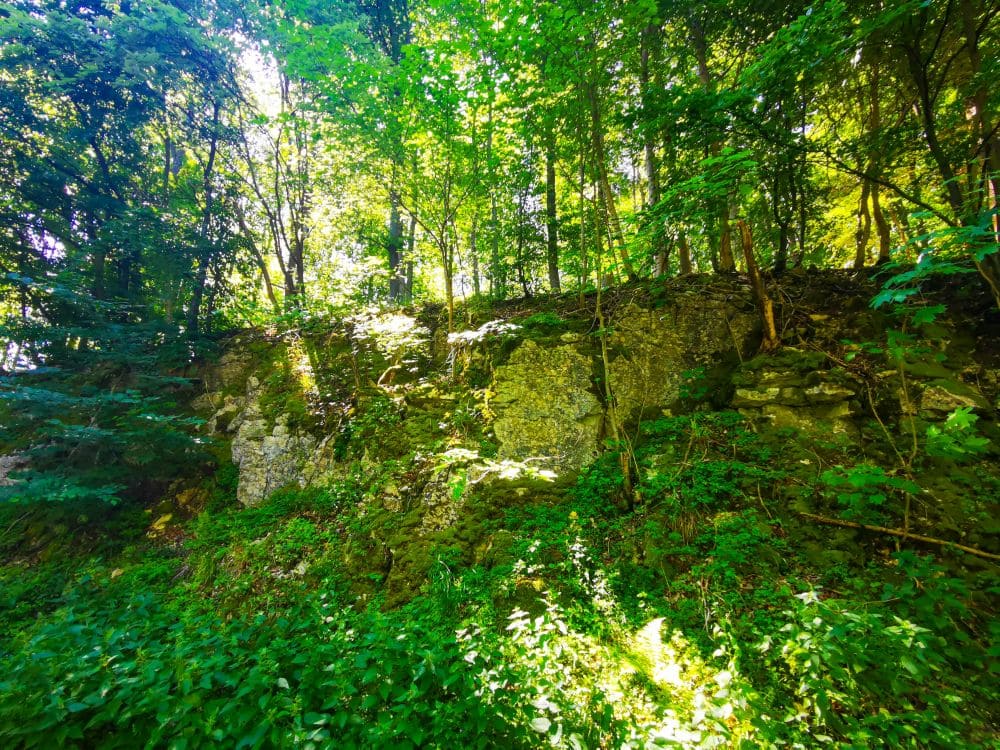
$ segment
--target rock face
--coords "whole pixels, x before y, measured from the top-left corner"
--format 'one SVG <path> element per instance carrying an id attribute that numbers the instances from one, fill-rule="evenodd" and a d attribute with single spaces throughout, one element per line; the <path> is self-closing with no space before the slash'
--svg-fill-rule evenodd
<path id="1" fill-rule="evenodd" d="M 774 355 L 756 357 L 760 326 L 748 286 L 735 277 L 718 280 L 681 280 L 665 291 L 627 291 L 607 303 L 607 374 L 600 340 L 591 334 L 594 319 L 576 308 L 564 318 L 548 311 L 552 324 L 499 319 L 445 340 L 442 326 L 430 334 L 438 347 L 428 352 L 423 328 L 412 337 L 413 319 L 390 315 L 362 339 L 358 333 L 316 334 L 316 340 L 260 335 L 235 337 L 205 379 L 206 393 L 193 405 L 207 417 L 207 430 L 231 440 L 232 460 L 239 468 L 238 498 L 244 505 L 260 502 L 281 486 L 314 484 L 348 476 L 353 462 L 375 469 L 387 460 L 409 460 L 437 440 L 473 453 L 492 448 L 498 466 L 519 462 L 563 476 L 579 471 L 596 457 L 609 430 L 605 386 L 610 386 L 620 420 L 627 425 L 677 409 L 733 408 L 765 428 L 793 428 L 816 434 L 857 434 L 860 415 L 870 408 L 939 422 L 958 407 L 971 407 L 987 418 L 1000 403 L 1000 358 L 968 365 L 969 356 L 904 363 L 908 395 L 895 398 L 899 371 L 887 370 L 865 385 L 845 367 L 834 366 L 844 333 L 858 340 L 877 340 L 882 325 L 863 305 L 848 316 L 835 293 L 823 294 L 821 311 L 783 309 L 785 347 Z M 399 509 L 423 506 L 427 519 L 419 529 L 448 527 L 462 498 L 451 495 L 458 477 L 421 468 L 400 487 Z M 383 415 L 372 411 L 357 395 L 371 390 L 390 407 Z M 379 435 L 377 446 L 366 443 L 368 433 Z M 383 418 L 395 429 L 378 432 Z"/>
<path id="2" fill-rule="evenodd" d="M 10 478 L 10 473 L 23 467 L 24 460 L 19 456 L 15 454 L 13 455 L 0 455 L 0 487 L 7 486 L 11 486 L 15 484 L 15 480 Z"/>
<path id="3" fill-rule="evenodd" d="M 751 346 L 757 323 L 756 315 L 741 311 L 725 300 L 692 293 L 678 296 L 669 306 L 649 310 L 631 303 L 615 315 L 610 343 L 612 350 L 619 353 L 611 363 L 610 384 L 617 400 L 620 417 L 626 420 L 635 418 L 645 409 L 669 406 L 678 400 L 686 377 L 700 368 L 711 368 L 726 360 L 736 363 Z"/>
<path id="4" fill-rule="evenodd" d="M 289 370 L 295 372 L 306 365 L 301 354 L 285 343 L 241 336 L 232 340 L 218 362 L 205 375 L 206 392 L 194 401 L 193 407 L 208 415 L 205 428 L 213 435 L 231 439 L 232 462 L 239 467 L 238 500 L 245 505 L 257 504 L 281 487 L 290 484 L 306 485 L 310 459 L 319 443 L 316 437 L 298 426 L 291 410 L 302 411 L 303 394 L 288 389 L 300 387 L 297 379 L 286 375 Z M 283 376 L 274 378 L 277 371 Z"/>
<path id="5" fill-rule="evenodd" d="M 594 392 L 592 376 L 593 360 L 584 354 L 573 343 L 545 348 L 530 340 L 520 345 L 512 354 L 507 364 L 497 368 L 491 407 L 497 416 L 492 425 L 500 447 L 500 457 L 517 460 L 542 459 L 542 464 L 561 469 L 577 470 L 596 456 L 603 420 L 603 408 Z"/>
<path id="6" fill-rule="evenodd" d="M 313 436 L 289 428 L 288 414 L 279 415 L 271 425 L 260 409 L 260 385 L 256 377 L 250 377 L 247 385 L 248 391 L 245 408 L 231 425 L 235 432 L 232 443 L 232 460 L 239 468 L 238 500 L 245 505 L 256 504 L 281 487 L 292 483 L 305 484 L 304 471 L 307 462 L 318 442 Z"/>
<path id="7" fill-rule="evenodd" d="M 861 383 L 841 369 L 823 370 L 825 356 L 816 352 L 802 352 L 789 348 L 776 357 L 757 357 L 740 369 L 734 377 L 736 388 L 731 404 L 745 416 L 765 422 L 775 428 L 789 427 L 816 434 L 827 431 L 852 434 L 858 431 L 852 419 L 860 408 L 858 397 Z"/>
<path id="8" fill-rule="evenodd" d="M 595 340 L 566 333 L 557 345 L 542 346 L 528 339 L 513 352 L 507 364 L 497 368 L 494 380 L 495 396 L 491 403 L 497 417 L 493 425 L 502 457 L 520 460 L 543 457 L 560 470 L 578 470 L 598 453 L 605 418 L 604 407 L 599 398 L 600 347 Z M 611 324 L 614 330 L 608 342 L 611 357 L 609 381 L 622 421 L 636 419 L 644 409 L 661 409 L 677 402 L 687 374 L 699 368 L 711 368 L 728 359 L 735 363 L 752 344 L 757 322 L 756 315 L 742 311 L 726 300 L 691 294 L 681 296 L 665 307 L 650 309 L 631 303 L 615 313 Z"/>
<path id="9" fill-rule="evenodd" d="M 942 417 L 959 408 L 965 407 L 985 412 L 993 408 L 977 387 L 953 379 L 949 380 L 941 379 L 926 383 L 920 395 L 920 411 L 923 416 Z"/>

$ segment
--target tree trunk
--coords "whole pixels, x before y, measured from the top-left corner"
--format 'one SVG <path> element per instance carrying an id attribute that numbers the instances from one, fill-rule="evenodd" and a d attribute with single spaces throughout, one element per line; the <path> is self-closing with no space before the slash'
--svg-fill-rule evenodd
<path id="1" fill-rule="evenodd" d="M 789 222 L 778 223 L 779 237 L 778 249 L 775 258 L 774 267 L 774 271 L 777 275 L 783 273 L 787 267 L 790 242 L 790 233 Z"/>
<path id="2" fill-rule="evenodd" d="M 171 152 L 172 144 L 169 129 L 169 122 L 165 123 L 164 144 L 164 166 L 162 175 L 161 198 L 161 205 L 166 206 L 169 201 L 170 185 L 171 163 Z"/>
<path id="3" fill-rule="evenodd" d="M 879 249 L 877 263 L 882 264 L 890 261 L 891 245 L 891 240 L 890 227 L 881 207 L 879 193 L 879 184 L 873 183 L 871 187 L 871 193 L 872 215 L 876 227 Z"/>
<path id="4" fill-rule="evenodd" d="M 473 288 L 474 294 L 478 297 L 481 293 L 480 272 L 477 245 L 478 235 L 478 214 L 473 219 L 469 237 L 469 247 L 471 259 Z"/>
<path id="5" fill-rule="evenodd" d="M 213 104 L 213 118 L 208 157 L 203 172 L 203 183 L 204 201 L 202 218 L 199 235 L 198 269 L 186 320 L 187 334 L 195 338 L 199 332 L 199 319 L 211 252 L 209 235 L 214 199 L 213 185 L 214 169 L 217 152 L 219 133 L 219 123 L 221 112 L 221 105 L 217 99 Z"/>
<path id="6" fill-rule="evenodd" d="M 493 157 L 493 142 L 494 104 L 491 96 L 487 110 L 487 122 L 486 151 L 488 188 L 490 203 L 490 219 L 489 223 L 490 243 L 489 275 L 490 285 L 490 294 L 493 299 L 506 297 L 506 276 L 501 261 L 499 245 L 499 228 L 498 205 L 496 193 L 497 180 Z"/>
<path id="7" fill-rule="evenodd" d="M 856 249 L 854 263 L 854 269 L 859 270 L 866 265 L 868 246 L 871 229 L 871 216 L 868 206 L 871 183 L 867 178 L 862 178 L 862 185 L 857 220 L 857 228 L 855 234 Z"/>
<path id="8" fill-rule="evenodd" d="M 960 0 L 963 35 L 963 46 L 968 60 L 971 78 L 976 81 L 976 86 L 970 97 L 970 102 L 975 113 L 975 122 L 978 139 L 977 152 L 980 156 L 980 184 L 974 187 L 974 191 L 980 196 L 975 216 L 968 216 L 967 223 L 977 222 L 983 206 L 996 213 L 997 207 L 997 197 L 1000 192 L 1000 173 L 996 168 L 997 128 L 990 116 L 990 103 L 986 83 L 988 79 L 982 72 L 982 56 L 979 43 L 987 25 L 979 20 L 982 15 L 970 0 Z M 996 305 L 1000 309 L 1000 256 L 993 247 L 993 253 L 973 262 L 993 294 Z M 1000 215 L 993 214 L 993 243 L 1000 242 Z"/>
<path id="9" fill-rule="evenodd" d="M 403 244 L 403 226 L 400 211 L 400 195 L 395 185 L 397 169 L 393 165 L 393 185 L 390 189 L 390 212 L 387 245 L 387 252 L 389 268 L 389 299 L 394 302 L 399 299 L 401 292 L 401 282 L 400 271 L 401 255 Z"/>
<path id="10" fill-rule="evenodd" d="M 105 295 L 106 250 L 98 243 L 94 250 L 93 264 L 93 273 L 92 294 L 95 299 L 103 299 Z M 96 237 L 97 231 L 97 223 L 92 213 L 87 211 L 84 218 L 88 239 L 92 240 Z M 24 244 L 29 244 L 26 239 Z"/>
<path id="11" fill-rule="evenodd" d="M 753 246 L 752 235 L 749 227 L 744 220 L 740 219 L 737 223 L 744 257 L 754 293 L 759 307 L 764 331 L 764 337 L 761 349 L 765 352 L 772 352 L 781 347 L 780 339 L 777 332 L 774 314 L 773 303 L 768 294 L 756 261 Z"/>
<path id="12" fill-rule="evenodd" d="M 559 293 L 561 289 L 559 271 L 558 225 L 556 194 L 556 139 L 554 128 L 549 124 L 546 134 L 545 152 L 546 168 L 546 219 L 547 241 L 547 259 L 549 283 L 552 293 Z"/>
<path id="13" fill-rule="evenodd" d="M 443 264 L 445 288 L 448 317 L 448 333 L 454 332 L 454 315 L 455 309 L 453 283 L 454 272 L 453 263 L 453 253 L 450 247 L 445 244 L 440 247 Z"/>
<path id="14" fill-rule="evenodd" d="M 702 20 L 692 14 L 689 18 L 689 28 L 696 59 L 699 79 L 705 91 L 712 91 L 713 83 L 710 70 L 708 66 L 708 50 L 707 39 Z M 726 203 L 718 208 L 719 224 L 719 233 L 718 252 L 715 265 L 718 272 L 734 272 L 736 268 L 731 245 L 730 216 L 733 208 L 730 200 L 727 196 Z M 722 141 L 714 141 L 709 148 L 710 156 L 717 157 L 722 153 Z"/>
<path id="15" fill-rule="evenodd" d="M 721 215 L 720 228 L 720 234 L 717 264 L 717 271 L 721 273 L 731 273 L 736 271 L 735 260 L 731 247 L 732 241 L 731 236 L 729 216 L 729 206 L 727 205 L 724 211 Z"/>
<path id="16" fill-rule="evenodd" d="M 581 138 L 579 158 L 579 192 L 578 196 L 579 220 L 580 224 L 579 235 L 580 277 L 580 296 L 582 301 L 585 288 L 589 279 L 589 254 L 586 247 L 586 216 L 587 212 L 586 205 L 586 152 L 584 143 Z"/>
<path id="17" fill-rule="evenodd" d="M 415 215 L 411 214 L 407 242 L 405 293 L 407 302 L 413 302 L 414 287 L 414 261 L 415 241 L 417 221 Z"/>
<path id="18" fill-rule="evenodd" d="M 599 98 L 596 84 L 592 82 L 587 87 L 590 102 L 592 139 L 595 160 L 598 168 L 599 190 L 604 202 L 608 220 L 608 228 L 612 235 L 613 243 L 617 250 L 622 267 L 630 281 L 639 279 L 627 255 L 622 228 L 615 202 L 615 198 L 610 185 Z"/>
<path id="19" fill-rule="evenodd" d="M 681 230 L 678 236 L 678 248 L 680 273 L 683 275 L 691 275 L 693 271 L 690 249 L 686 233 L 685 231 Z"/>
<path id="20" fill-rule="evenodd" d="M 925 143 L 942 179 L 948 203 L 954 215 L 961 220 L 966 214 L 965 201 L 953 167 L 938 139 L 936 117 L 933 102 L 932 84 L 928 76 L 928 69 L 924 62 L 922 51 L 917 40 L 912 40 L 904 46 L 907 63 L 907 68 L 917 92 L 918 101 L 916 106 L 923 129 Z M 919 14 L 922 23 L 926 23 L 927 8 L 925 6 Z"/>
<path id="21" fill-rule="evenodd" d="M 658 22 L 649 24 L 643 29 L 640 39 L 640 95 L 644 115 L 650 117 L 654 107 L 650 99 L 650 62 L 654 52 L 658 47 L 661 28 Z M 658 163 L 656 153 L 653 129 L 648 121 L 643 131 L 643 139 L 646 185 L 646 209 L 651 212 L 659 204 L 661 197 Z M 651 246 L 657 276 L 666 275 L 669 249 L 662 226 L 655 226 L 652 230 Z M 647 217 L 647 231 L 652 219 Z"/>

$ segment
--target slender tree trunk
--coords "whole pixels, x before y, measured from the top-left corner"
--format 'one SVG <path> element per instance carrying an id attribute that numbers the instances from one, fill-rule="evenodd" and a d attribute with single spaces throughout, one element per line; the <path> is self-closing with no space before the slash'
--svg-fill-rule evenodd
<path id="1" fill-rule="evenodd" d="M 705 91 L 712 91 L 714 86 L 708 64 L 708 46 L 703 22 L 692 13 L 689 19 L 689 28 L 696 59 L 699 79 Z M 718 208 L 719 225 L 719 237 L 717 258 L 715 264 L 719 272 L 734 272 L 736 268 L 731 244 L 730 214 L 734 211 L 728 196 L 725 203 Z M 714 141 L 709 148 L 710 156 L 717 157 L 722 153 L 722 141 Z"/>
<path id="2" fill-rule="evenodd" d="M 584 139 L 581 138 L 579 156 L 579 189 L 578 200 L 579 220 L 580 224 L 579 233 L 580 281 L 580 297 L 581 301 L 589 279 L 589 265 L 590 255 L 587 250 L 586 241 L 586 216 L 587 212 L 586 205 L 586 150 Z"/>
<path id="3" fill-rule="evenodd" d="M 797 196 L 798 217 L 797 250 L 794 264 L 797 268 L 802 264 L 806 250 L 808 209 L 806 180 L 808 165 L 806 151 L 803 147 L 801 157 L 800 170 L 792 170 L 793 193 Z M 807 106 L 804 102 L 801 108 L 801 116 L 800 125 L 803 141 L 805 141 L 807 132 Z M 801 182 L 797 181 L 796 174 L 800 176 Z"/>
<path id="4" fill-rule="evenodd" d="M 92 263 L 93 273 L 92 293 L 95 299 L 103 299 L 105 295 L 106 252 L 103 247 L 98 245 L 95 249 Z M 96 222 L 93 214 L 88 211 L 85 215 L 85 222 L 88 239 L 93 240 L 97 232 Z"/>
<path id="5" fill-rule="evenodd" d="M 219 133 L 219 122 L 221 111 L 221 105 L 217 99 L 213 104 L 213 117 L 208 156 L 203 172 L 203 184 L 204 202 L 199 237 L 198 269 L 186 320 L 188 336 L 195 337 L 199 334 L 199 321 L 211 252 L 209 235 L 214 201 L 213 180 Z"/>
<path id="6" fill-rule="evenodd" d="M 878 243 L 879 249 L 877 263 L 882 264 L 890 261 L 891 245 L 891 237 L 889 224 L 881 207 L 879 189 L 878 183 L 872 183 L 871 191 L 872 217 L 874 221 L 878 238 Z"/>
<path id="7" fill-rule="evenodd" d="M 171 153 L 172 143 L 169 130 L 169 122 L 165 122 L 164 141 L 164 166 L 162 175 L 161 198 L 161 204 L 165 206 L 169 203 L 170 187 L 171 161 Z"/>
<path id="8" fill-rule="evenodd" d="M 897 208 L 891 202 L 888 209 L 888 214 L 892 224 L 902 241 L 903 248 L 910 247 L 911 241 L 910 232 L 908 223 L 908 219 L 905 214 L 901 214 Z"/>
<path id="9" fill-rule="evenodd" d="M 478 236 L 478 213 L 473 218 L 472 225 L 469 237 L 469 247 L 471 259 L 473 288 L 474 294 L 478 297 L 481 293 L 480 271 L 479 264 L 477 244 Z"/>
<path id="10" fill-rule="evenodd" d="M 417 222 L 415 215 L 411 213 L 407 241 L 406 271 L 405 292 L 407 302 L 413 302 L 414 287 L 414 260 L 415 242 Z"/>
<path id="11" fill-rule="evenodd" d="M 861 270 L 866 264 L 871 228 L 871 215 L 868 207 L 871 182 L 866 178 L 862 178 L 861 193 L 857 218 L 857 226 L 855 234 L 855 242 L 856 248 L 854 264 L 854 269 Z"/>
<path id="12" fill-rule="evenodd" d="M 598 282 L 595 307 L 595 320 L 601 348 L 603 394 L 607 413 L 606 424 L 608 436 L 619 452 L 619 458 L 623 482 L 623 506 L 630 509 L 634 501 L 634 490 L 632 476 L 632 457 L 623 432 L 616 398 L 611 385 L 611 359 L 609 350 L 607 325 L 603 311 L 602 298 L 602 284 Z M 601 259 L 602 255 L 600 240 L 597 244 L 596 260 L 598 279 L 603 271 Z"/>
<path id="13" fill-rule="evenodd" d="M 448 317 L 448 333 L 454 332 L 454 315 L 455 311 L 454 290 L 453 286 L 454 280 L 454 254 L 446 238 L 442 240 L 439 248 L 442 259 Z"/>
<path id="14" fill-rule="evenodd" d="M 595 160 L 598 168 L 599 190 L 603 199 L 608 220 L 608 228 L 612 235 L 614 245 L 618 253 L 622 268 L 631 282 L 638 278 L 627 254 L 622 227 L 615 202 L 615 198 L 610 185 L 599 98 L 596 83 L 590 82 L 587 87 L 590 102 L 592 139 Z"/>
<path id="15" fill-rule="evenodd" d="M 693 271 L 690 249 L 688 239 L 685 231 L 681 230 L 678 235 L 678 246 L 680 273 L 683 275 L 691 275 Z"/>
<path id="16" fill-rule="evenodd" d="M 729 215 L 731 206 L 727 205 L 727 209 L 723 217 L 721 224 L 721 231 L 718 262 L 719 266 L 719 272 L 723 273 L 736 271 L 735 257 L 732 251 L 732 235 L 730 227 L 730 219 Z"/>
<path id="17" fill-rule="evenodd" d="M 918 42 L 911 42 L 904 47 L 908 71 L 916 89 L 918 97 L 917 108 L 923 129 L 925 143 L 943 181 L 948 202 L 954 215 L 960 219 L 966 215 L 965 201 L 953 167 L 948 158 L 938 138 L 936 117 L 933 103 L 932 84 L 928 77 L 928 72 L 923 60 L 923 56 Z M 926 20 L 927 8 L 920 11 L 920 16 Z"/>
<path id="18" fill-rule="evenodd" d="M 644 115 L 651 118 L 653 106 L 650 100 L 651 63 L 655 50 L 659 48 L 661 29 L 659 22 L 649 24 L 642 30 L 640 38 L 640 96 Z M 643 133 L 644 160 L 646 183 L 646 209 L 651 212 L 659 203 L 661 198 L 658 166 L 653 129 L 647 120 Z M 657 276 L 666 275 L 667 269 L 669 248 L 662 226 L 656 226 L 652 228 L 651 247 Z M 647 231 L 651 219 L 647 218 Z"/>
<path id="19" fill-rule="evenodd" d="M 975 113 L 975 122 L 978 139 L 979 171 L 981 176 L 972 192 L 979 197 L 975 216 L 969 216 L 967 223 L 977 222 L 983 206 L 995 212 L 998 208 L 997 197 L 1000 193 L 1000 171 L 996 170 L 998 126 L 994 124 L 986 82 L 989 78 L 983 75 L 981 51 L 979 45 L 981 35 L 985 33 L 986 24 L 981 22 L 982 10 L 977 8 L 971 0 L 960 0 L 960 10 L 963 33 L 963 46 L 968 60 L 971 77 L 976 81 L 976 86 L 971 95 L 971 108 Z M 1000 254 L 994 252 L 974 261 L 977 269 L 991 290 L 996 304 L 1000 309 Z M 1000 243 L 1000 215 L 993 213 L 993 243 Z"/>
<path id="20" fill-rule="evenodd" d="M 553 293 L 559 293 L 561 289 L 559 270 L 558 224 L 556 193 L 556 137 L 553 126 L 549 124 L 546 134 L 545 150 L 546 172 L 546 219 L 547 241 L 547 259 L 549 283 L 550 288 Z"/>
<path id="21" fill-rule="evenodd" d="M 787 267 L 790 242 L 790 233 L 789 222 L 778 222 L 779 239 L 777 252 L 775 258 L 774 267 L 774 271 L 777 275 L 783 273 Z"/>
<path id="22" fill-rule="evenodd" d="M 489 200 L 490 200 L 490 219 L 489 223 L 490 243 L 489 275 L 490 283 L 490 294 L 493 299 L 506 297 L 506 277 L 500 255 L 500 247 L 498 205 L 496 190 L 497 182 L 493 156 L 493 143 L 494 103 L 491 96 L 487 109 L 487 121 L 486 152 Z"/>
<path id="23" fill-rule="evenodd" d="M 390 190 L 390 212 L 387 245 L 387 250 L 389 269 L 389 299 L 396 302 L 399 298 L 401 293 L 401 284 L 400 267 L 403 242 L 403 226 L 400 211 L 400 196 L 395 184 L 397 178 L 395 165 L 393 165 L 393 184 Z"/>
<path id="24" fill-rule="evenodd" d="M 746 222 L 741 219 L 737 222 L 743 253 L 751 283 L 760 311 L 764 332 L 762 351 L 769 352 L 777 350 L 781 345 L 779 336 L 777 332 L 773 304 L 768 294 L 755 257 L 751 231 Z"/>

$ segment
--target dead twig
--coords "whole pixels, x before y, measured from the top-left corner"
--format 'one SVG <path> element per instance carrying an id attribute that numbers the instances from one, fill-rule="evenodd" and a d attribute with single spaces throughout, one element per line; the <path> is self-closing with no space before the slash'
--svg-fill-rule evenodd
<path id="1" fill-rule="evenodd" d="M 904 530 L 854 522 L 799 511 L 800 516 L 818 523 L 862 530 L 872 531 L 940 546 L 951 547 L 985 559 L 1000 561 L 1000 555 L 995 554 L 954 542 L 949 541 L 914 533 Z"/>

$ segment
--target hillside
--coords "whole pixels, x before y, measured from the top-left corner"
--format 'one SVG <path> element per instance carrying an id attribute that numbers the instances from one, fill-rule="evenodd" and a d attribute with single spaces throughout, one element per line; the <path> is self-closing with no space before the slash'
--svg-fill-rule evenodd
<path id="1" fill-rule="evenodd" d="M 929 284 L 903 309 L 867 305 L 879 287 L 845 272 L 801 272 L 769 281 L 782 347 L 762 354 L 761 320 L 750 283 L 738 276 L 698 276 L 458 310 L 455 334 L 442 307 L 400 308 L 226 335 L 198 361 L 167 373 L 202 445 L 169 481 L 149 479 L 126 502 L 4 507 L 0 543 L 0 733 L 8 746 L 151 747 L 744 747 L 993 747 L 997 730 L 997 601 L 1000 367 L 1000 321 L 983 289 L 952 282 Z"/>

